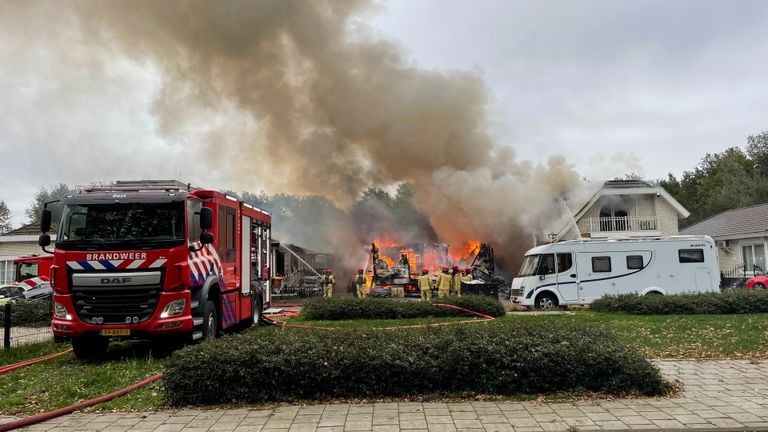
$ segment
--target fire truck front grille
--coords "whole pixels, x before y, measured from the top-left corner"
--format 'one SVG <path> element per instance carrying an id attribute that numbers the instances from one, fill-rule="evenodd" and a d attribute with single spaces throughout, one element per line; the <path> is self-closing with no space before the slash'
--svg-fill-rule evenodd
<path id="1" fill-rule="evenodd" d="M 123 324 L 143 322 L 151 318 L 156 308 L 161 289 L 158 285 L 150 287 L 122 287 L 118 290 L 112 287 L 108 288 L 72 288 L 73 298 L 76 311 L 80 319 L 85 322 L 95 324 Z"/>

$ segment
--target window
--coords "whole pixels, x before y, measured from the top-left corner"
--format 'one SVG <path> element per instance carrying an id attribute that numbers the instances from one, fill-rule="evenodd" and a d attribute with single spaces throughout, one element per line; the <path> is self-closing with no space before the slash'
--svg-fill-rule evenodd
<path id="1" fill-rule="evenodd" d="M 560 273 L 566 272 L 572 268 L 573 262 L 572 253 L 561 253 L 557 255 L 557 272 Z"/>
<path id="2" fill-rule="evenodd" d="M 526 256 L 519 272 L 518 277 L 526 277 L 534 275 L 538 267 L 541 255 L 530 255 Z"/>
<path id="3" fill-rule="evenodd" d="M 554 254 L 545 254 L 541 256 L 537 273 L 537 275 L 544 275 L 551 274 L 555 273 L 555 269 Z"/>
<path id="4" fill-rule="evenodd" d="M 184 243 L 184 202 L 131 202 L 79 204 L 68 204 L 64 206 L 56 248 L 66 250 L 119 250 L 173 247 Z"/>
<path id="5" fill-rule="evenodd" d="M 38 262 L 23 262 L 18 265 L 16 269 L 19 276 L 19 281 L 30 279 L 38 276 Z"/>
<path id="6" fill-rule="evenodd" d="M 611 272 L 611 261 L 610 257 L 606 256 L 600 257 L 591 257 L 592 263 L 592 271 L 598 273 L 606 273 Z"/>
<path id="7" fill-rule="evenodd" d="M 227 236 L 226 240 L 227 248 L 227 255 L 225 259 L 228 262 L 235 262 L 236 258 L 236 247 L 235 243 L 236 239 L 236 216 L 234 210 L 227 208 L 227 218 L 226 222 L 227 230 Z"/>
<path id="8" fill-rule="evenodd" d="M 236 262 L 236 251 L 235 247 L 236 237 L 236 214 L 234 209 L 222 206 L 219 207 L 218 229 L 219 237 L 218 235 L 219 253 L 222 262 Z"/>
<path id="9" fill-rule="evenodd" d="M 704 263 L 704 254 L 703 249 L 679 249 L 679 263 Z"/>
<path id="10" fill-rule="evenodd" d="M 195 242 L 199 241 L 201 232 L 200 223 L 200 214 L 202 207 L 202 202 L 195 200 L 190 200 L 187 202 L 188 238 L 189 242 Z"/>
<path id="11" fill-rule="evenodd" d="M 0 260 L 0 283 L 5 284 L 10 283 L 14 281 L 14 276 L 15 270 L 12 259 L 6 260 Z"/>
<path id="12" fill-rule="evenodd" d="M 644 267 L 643 262 L 643 257 L 639 255 L 631 255 L 626 257 L 627 270 L 628 269 L 641 269 Z"/>
<path id="13" fill-rule="evenodd" d="M 752 275 L 763 272 L 765 268 L 765 259 L 764 246 L 761 244 L 756 244 L 752 245 L 748 245 L 742 246 L 742 262 L 744 263 L 747 274 Z"/>

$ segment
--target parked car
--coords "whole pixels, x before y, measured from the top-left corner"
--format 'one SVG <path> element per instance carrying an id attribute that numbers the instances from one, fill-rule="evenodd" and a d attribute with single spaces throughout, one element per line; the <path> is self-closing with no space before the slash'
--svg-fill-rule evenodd
<path id="1" fill-rule="evenodd" d="M 19 299 L 24 299 L 24 289 L 17 285 L 0 285 L 0 305 L 3 305 L 7 303 L 16 301 Z"/>
<path id="2" fill-rule="evenodd" d="M 751 278 L 745 283 L 745 286 L 750 289 L 765 289 L 768 285 L 768 275 L 759 275 Z"/>

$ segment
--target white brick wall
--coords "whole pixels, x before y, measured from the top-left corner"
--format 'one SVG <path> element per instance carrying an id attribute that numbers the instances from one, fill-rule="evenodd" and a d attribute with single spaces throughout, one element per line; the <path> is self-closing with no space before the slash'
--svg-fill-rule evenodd
<path id="1" fill-rule="evenodd" d="M 671 235 L 679 235 L 679 230 L 678 213 L 663 197 L 653 197 L 654 201 L 658 223 L 658 228 L 662 235 L 666 236 Z"/>
<path id="2" fill-rule="evenodd" d="M 0 256 L 13 256 L 17 257 L 22 256 L 36 254 L 43 254 L 42 250 L 36 242 L 0 242 Z M 53 245 L 49 249 L 53 250 Z"/>

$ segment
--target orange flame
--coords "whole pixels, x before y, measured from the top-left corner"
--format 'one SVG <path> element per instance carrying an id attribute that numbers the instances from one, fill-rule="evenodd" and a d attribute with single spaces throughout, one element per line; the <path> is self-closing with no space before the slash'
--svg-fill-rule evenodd
<path id="1" fill-rule="evenodd" d="M 421 246 L 417 249 L 405 247 L 390 238 L 378 239 L 373 242 L 379 250 L 379 259 L 385 261 L 390 268 L 400 263 L 401 255 L 407 255 L 411 274 L 419 275 L 422 269 L 427 269 L 430 273 L 439 271 L 444 267 L 459 266 L 463 268 L 471 265 L 480 248 L 480 242 L 475 240 L 468 241 L 459 247 L 449 247 L 443 244 L 429 244 Z"/>

